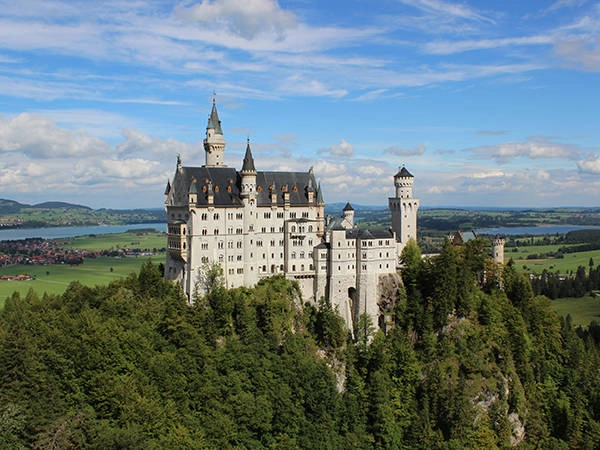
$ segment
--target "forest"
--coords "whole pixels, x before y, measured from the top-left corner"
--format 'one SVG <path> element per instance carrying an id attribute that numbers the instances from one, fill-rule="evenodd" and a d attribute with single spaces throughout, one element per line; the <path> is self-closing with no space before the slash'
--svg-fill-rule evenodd
<path id="1" fill-rule="evenodd" d="M 263 280 L 253 288 L 224 289 L 217 270 L 206 274 L 207 295 L 196 295 L 191 307 L 179 287 L 163 279 L 159 267 L 148 261 L 135 273 L 104 286 L 86 287 L 74 281 L 62 295 L 13 294 L 0 313 L 0 448 L 70 449 L 263 449 L 411 449 L 508 448 L 535 449 L 599 448 L 600 436 L 600 323 L 574 329 L 569 317 L 563 319 L 554 312 L 547 297 L 535 295 L 528 278 L 510 266 L 495 267 L 483 250 L 485 243 L 478 238 L 459 248 L 446 243 L 437 257 L 422 259 L 419 247 L 412 240 L 403 251 L 403 284 L 392 307 L 394 327 L 386 333 L 376 330 L 365 315 L 360 317 L 351 333 L 328 302 L 301 305 L 298 287 L 280 276 Z"/>

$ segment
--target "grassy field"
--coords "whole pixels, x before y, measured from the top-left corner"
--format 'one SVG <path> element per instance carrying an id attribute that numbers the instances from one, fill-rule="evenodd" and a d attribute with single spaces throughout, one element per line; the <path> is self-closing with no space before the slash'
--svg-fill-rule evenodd
<path id="1" fill-rule="evenodd" d="M 100 250 L 107 250 L 119 248 L 135 248 L 152 250 L 157 251 L 165 248 L 166 242 L 166 237 L 165 233 L 155 231 L 133 230 L 125 233 L 113 234 L 92 235 L 82 236 L 65 239 L 57 239 L 65 247 L 86 249 L 95 251 Z"/>
<path id="2" fill-rule="evenodd" d="M 552 305 L 556 312 L 564 316 L 568 314 L 571 315 L 574 326 L 580 325 L 586 327 L 589 325 L 592 320 L 600 321 L 600 297 L 594 297 L 587 296 L 580 298 L 567 298 L 552 300 Z"/>
<path id="3" fill-rule="evenodd" d="M 60 265 L 32 266 L 19 265 L 0 268 L 0 275 L 10 275 L 15 276 L 21 274 L 33 276 L 35 280 L 21 281 L 10 281 L 0 280 L 0 307 L 2 307 L 6 298 L 16 291 L 24 296 L 31 288 L 38 293 L 61 294 L 72 280 L 90 286 L 103 285 L 134 272 L 138 272 L 142 264 L 150 258 L 155 264 L 164 263 L 165 259 L 164 252 L 159 251 L 165 247 L 166 239 L 164 233 L 153 231 L 134 230 L 126 233 L 82 236 L 66 239 L 56 239 L 65 247 L 86 249 L 95 251 L 122 248 L 136 248 L 159 252 L 155 257 L 127 257 L 123 258 L 101 257 L 94 259 L 85 259 L 84 263 L 78 266 Z"/>
<path id="4" fill-rule="evenodd" d="M 526 259 L 527 255 L 554 252 L 562 245 L 549 245 L 543 246 L 520 247 L 518 252 L 512 252 L 510 248 L 505 249 L 505 262 L 508 262 L 511 258 L 514 259 L 516 270 L 539 274 L 545 269 L 553 272 L 557 271 L 562 274 L 566 274 L 576 271 L 578 266 L 582 266 L 588 269 L 590 257 L 594 260 L 595 265 L 600 264 L 600 250 L 564 254 L 564 258 L 550 258 Z"/>
<path id="5" fill-rule="evenodd" d="M 78 281 L 85 285 L 91 286 L 107 284 L 111 281 L 128 275 L 133 272 L 138 272 L 142 264 L 150 259 L 156 264 L 163 263 L 165 259 L 164 255 L 149 257 L 134 257 L 118 258 L 104 257 L 93 259 L 86 259 L 84 263 L 78 266 L 60 265 L 34 266 L 16 266 L 0 268 L 0 275 L 14 275 L 23 274 L 33 276 L 35 280 L 21 281 L 8 281 L 0 280 L 0 308 L 4 303 L 5 299 L 15 291 L 24 296 L 31 288 L 38 293 L 61 294 L 71 281 Z"/>

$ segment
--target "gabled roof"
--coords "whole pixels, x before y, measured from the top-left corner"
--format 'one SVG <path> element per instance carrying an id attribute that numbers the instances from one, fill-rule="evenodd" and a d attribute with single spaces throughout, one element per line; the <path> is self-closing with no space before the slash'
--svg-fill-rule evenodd
<path id="1" fill-rule="evenodd" d="M 354 211 L 354 208 L 351 206 L 349 202 L 348 201 L 343 209 L 343 211 Z"/>

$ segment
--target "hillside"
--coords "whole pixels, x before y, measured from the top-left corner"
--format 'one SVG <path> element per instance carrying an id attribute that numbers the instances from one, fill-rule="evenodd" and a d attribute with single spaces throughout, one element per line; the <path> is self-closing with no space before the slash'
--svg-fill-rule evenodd
<path id="1" fill-rule="evenodd" d="M 73 282 L 62 296 L 13 295 L 0 313 L 0 417 L 0 444 L 6 448 L 95 448 L 164 449 L 253 448 L 257 449 L 346 448 L 377 449 L 385 448 L 444 449 L 467 448 L 594 448 L 600 440 L 600 325 L 578 330 L 552 312 L 548 299 L 533 296 L 528 280 L 508 267 L 502 275 L 486 268 L 476 241 L 459 250 L 447 245 L 438 257 L 423 261 L 415 245 L 405 251 L 404 287 L 394 302 L 394 327 L 387 335 L 374 330 L 362 317 L 352 339 L 343 328 L 343 321 L 325 301 L 316 306 L 298 305 L 298 288 L 281 277 L 263 280 L 254 288 L 223 289 L 217 276 L 207 297 L 198 297 L 190 308 L 176 286 L 164 280 L 156 267 L 147 262 L 139 272 L 105 286 L 89 288 Z"/>
<path id="2" fill-rule="evenodd" d="M 34 205 L 22 204 L 13 200 L 0 199 L 0 228 L 30 228 L 60 226 L 107 225 L 114 225 L 136 223 L 145 223 L 166 222 L 166 215 L 163 210 L 155 209 L 132 209 L 128 210 L 100 209 L 95 210 L 86 206 L 54 201 L 46 202 Z"/>

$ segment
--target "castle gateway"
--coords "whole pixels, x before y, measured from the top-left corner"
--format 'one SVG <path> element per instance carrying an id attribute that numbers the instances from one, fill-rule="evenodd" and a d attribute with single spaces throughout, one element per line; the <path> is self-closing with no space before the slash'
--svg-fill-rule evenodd
<path id="1" fill-rule="evenodd" d="M 249 142 L 239 171 L 224 165 L 223 160 L 226 144 L 214 99 L 204 141 L 205 165 L 198 167 L 184 166 L 179 156 L 175 173 L 165 190 L 165 203 L 168 220 L 165 277 L 181 284 L 189 300 L 200 286 L 199 277 L 207 262 L 221 265 L 226 287 L 254 286 L 260 279 L 280 273 L 299 284 L 304 301 L 315 302 L 325 296 L 339 312 L 350 329 L 361 314 L 368 314 L 375 325 L 383 325 L 386 310 L 381 301 L 385 278 L 396 277 L 400 253 L 410 238 L 417 239 L 417 215 L 419 200 L 413 197 L 413 177 L 404 167 L 394 176 L 395 196 L 388 199 L 393 221 L 388 231 L 371 231 L 354 228 L 354 209 L 347 203 L 340 218 L 325 218 L 323 194 L 311 167 L 307 172 L 257 171 Z"/>

